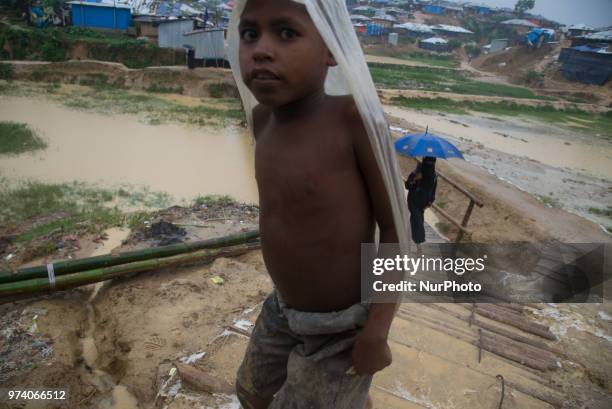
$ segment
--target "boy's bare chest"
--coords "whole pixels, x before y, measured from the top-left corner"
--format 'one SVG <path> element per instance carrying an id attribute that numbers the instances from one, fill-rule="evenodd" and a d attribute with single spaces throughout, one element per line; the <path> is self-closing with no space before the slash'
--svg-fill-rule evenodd
<path id="1" fill-rule="evenodd" d="M 261 199 L 265 201 L 280 198 L 295 200 L 306 199 L 312 200 L 314 197 L 327 195 L 340 184 L 347 183 L 345 179 L 358 172 L 350 137 L 341 131 L 318 129 L 301 129 L 292 133 L 280 131 L 265 133 L 258 137 L 255 152 L 255 159 L 256 177 L 260 193 Z"/>

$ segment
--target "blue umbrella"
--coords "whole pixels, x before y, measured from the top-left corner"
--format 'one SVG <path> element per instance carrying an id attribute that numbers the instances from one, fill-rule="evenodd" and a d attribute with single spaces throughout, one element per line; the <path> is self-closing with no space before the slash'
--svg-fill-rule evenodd
<path id="1" fill-rule="evenodd" d="M 424 134 L 409 134 L 397 140 L 394 145 L 397 152 L 403 155 L 413 157 L 435 157 L 445 159 L 455 157 L 463 159 L 463 156 L 458 148 L 440 136 L 428 133 L 428 127 Z"/>

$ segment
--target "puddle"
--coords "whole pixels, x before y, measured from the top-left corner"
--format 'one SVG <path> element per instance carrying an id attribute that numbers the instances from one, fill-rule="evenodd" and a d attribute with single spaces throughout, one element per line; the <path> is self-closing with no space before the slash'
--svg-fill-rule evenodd
<path id="1" fill-rule="evenodd" d="M 434 114 L 408 110 L 393 106 L 385 106 L 385 112 L 393 116 L 407 120 L 411 123 L 424 128 L 428 125 L 431 132 L 455 138 L 462 138 L 508 154 L 526 157 L 550 166 L 560 168 L 567 168 L 596 177 L 603 177 L 612 181 L 612 145 L 604 141 L 595 142 L 595 137 L 590 138 L 582 137 L 556 127 L 509 118 L 504 118 L 500 121 L 474 116 L 445 115 L 444 117 Z"/>
<path id="2" fill-rule="evenodd" d="M 0 119 L 27 123 L 36 130 L 49 146 L 45 151 L 2 158 L 0 162 L 0 173 L 11 180 L 27 178 L 49 182 L 70 182 L 75 180 L 90 183 L 99 183 L 105 186 L 124 184 L 148 186 L 152 191 L 166 192 L 178 199 L 191 199 L 200 195 L 214 194 L 229 195 L 240 201 L 257 204 L 258 198 L 254 174 L 254 162 L 252 141 L 246 130 L 235 126 L 216 129 L 189 127 L 174 124 L 148 125 L 140 122 L 134 117 L 119 115 L 108 116 L 69 109 L 54 103 L 40 99 L 19 97 L 0 97 Z"/>

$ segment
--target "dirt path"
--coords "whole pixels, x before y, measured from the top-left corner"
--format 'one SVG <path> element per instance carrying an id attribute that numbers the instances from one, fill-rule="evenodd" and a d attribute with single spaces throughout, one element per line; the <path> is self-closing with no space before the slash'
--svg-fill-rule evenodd
<path id="1" fill-rule="evenodd" d="M 366 54 L 366 61 L 369 62 L 387 64 L 401 65 L 417 67 L 428 67 L 439 68 L 441 67 L 432 66 L 425 63 L 397 58 L 385 56 L 381 56 L 373 55 Z M 447 68 L 450 69 L 455 69 L 453 68 Z"/>
<path id="2" fill-rule="evenodd" d="M 507 102 L 519 105 L 532 106 L 553 106 L 557 109 L 573 109 L 577 108 L 588 112 L 599 113 L 610 112 L 609 108 L 600 104 L 579 103 L 562 100 L 549 101 L 540 99 L 520 98 L 502 97 L 494 96 L 463 94 L 459 94 L 448 92 L 433 91 L 411 90 L 383 89 L 378 89 L 382 96 L 383 102 L 388 101 L 388 99 L 396 96 L 404 96 L 408 98 L 443 98 L 455 101 L 495 102 Z"/>
<path id="3" fill-rule="evenodd" d="M 493 198 L 504 205 L 509 207 L 522 216 L 517 222 L 531 224 L 538 227 L 547 235 L 554 239 L 569 243 L 602 242 L 612 243 L 612 236 L 604 232 L 601 227 L 590 221 L 562 209 L 550 208 L 545 206 L 532 195 L 506 183 L 502 183 L 494 176 L 467 162 L 459 161 L 445 163 L 444 170 L 455 179 L 461 181 L 463 185 L 471 186 L 474 191 L 489 198 Z"/>

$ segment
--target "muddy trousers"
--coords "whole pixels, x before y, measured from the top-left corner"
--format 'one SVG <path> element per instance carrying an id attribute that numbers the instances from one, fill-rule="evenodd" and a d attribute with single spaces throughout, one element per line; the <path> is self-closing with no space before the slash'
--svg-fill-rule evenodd
<path id="1" fill-rule="evenodd" d="M 238 372 L 237 383 L 246 391 L 262 398 L 275 397 L 268 409 L 364 409 L 372 379 L 371 375 L 360 376 L 347 374 L 347 370 L 352 366 L 351 353 L 355 338 L 367 319 L 368 310 L 366 306 L 358 304 L 342 311 L 326 313 L 314 313 L 297 311 L 285 306 L 276 290 L 264 303 L 261 313 L 256 323 L 242 364 Z"/>

